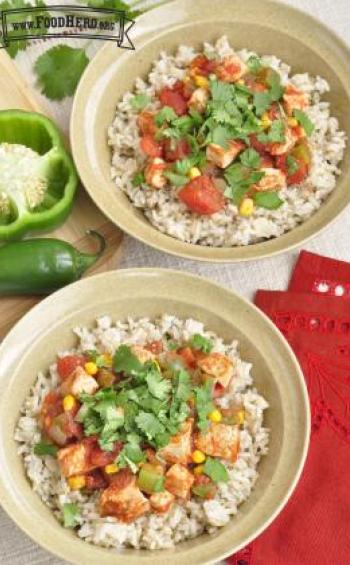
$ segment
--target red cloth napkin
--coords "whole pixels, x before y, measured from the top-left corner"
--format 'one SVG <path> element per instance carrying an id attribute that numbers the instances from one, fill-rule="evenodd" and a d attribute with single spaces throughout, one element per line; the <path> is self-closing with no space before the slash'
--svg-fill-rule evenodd
<path id="1" fill-rule="evenodd" d="M 269 528 L 249 546 L 228 559 L 229 563 L 236 565 L 350 565 L 350 301 L 344 298 L 350 298 L 350 264 L 322 257 L 306 252 L 302 252 L 295 268 L 288 292 L 270 291 L 257 291 L 255 302 L 275 323 L 294 349 L 303 370 L 309 392 L 312 416 L 311 444 L 305 467 L 299 483 L 288 504 Z"/>

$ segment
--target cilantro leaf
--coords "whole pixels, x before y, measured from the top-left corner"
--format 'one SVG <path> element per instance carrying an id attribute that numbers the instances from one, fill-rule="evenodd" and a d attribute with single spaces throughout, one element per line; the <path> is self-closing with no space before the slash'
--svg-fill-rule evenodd
<path id="1" fill-rule="evenodd" d="M 61 100 L 66 97 L 73 95 L 80 79 L 89 61 L 84 49 L 71 47 L 66 45 L 59 45 L 49 49 L 37 59 L 34 68 L 37 78 L 38 85 L 42 94 L 46 95 L 50 100 Z"/>
<path id="2" fill-rule="evenodd" d="M 160 373 L 156 371 L 152 371 L 147 375 L 146 380 L 150 393 L 156 398 L 160 400 L 164 400 L 168 398 L 171 388 L 171 384 L 169 380 L 163 377 Z"/>
<path id="3" fill-rule="evenodd" d="M 144 411 L 140 411 L 136 417 L 135 421 L 138 427 L 146 436 L 150 440 L 154 439 L 157 435 L 163 433 L 165 430 L 164 426 L 159 421 L 157 417 L 153 414 Z"/>
<path id="4" fill-rule="evenodd" d="M 286 160 L 287 168 L 288 175 L 292 175 L 299 170 L 299 164 L 297 160 L 291 155 L 288 155 Z"/>
<path id="5" fill-rule="evenodd" d="M 181 160 L 176 161 L 175 165 L 175 169 L 176 173 L 182 176 L 183 176 L 187 175 L 191 168 L 195 166 L 197 164 L 198 160 L 197 156 L 193 156 L 195 157 L 188 157 Z"/>
<path id="6" fill-rule="evenodd" d="M 190 346 L 205 353 L 210 353 L 213 348 L 213 342 L 209 339 L 200 334 L 194 334 L 189 341 Z"/>
<path id="7" fill-rule="evenodd" d="M 66 503 L 64 504 L 63 505 L 63 515 L 64 527 L 67 528 L 73 528 L 77 525 L 79 516 L 79 510 L 77 504 L 73 503 Z"/>
<path id="8" fill-rule="evenodd" d="M 281 120 L 274 120 L 271 125 L 270 129 L 268 133 L 262 133 L 258 135 L 258 140 L 262 143 L 281 143 L 285 142 L 285 131 L 286 127 L 284 121 L 280 119 Z"/>
<path id="9" fill-rule="evenodd" d="M 207 417 L 210 412 L 214 409 L 214 405 L 212 399 L 212 384 L 209 379 L 206 383 L 199 387 L 194 387 L 195 405 L 198 417 L 197 425 L 200 430 L 204 431 L 208 428 L 209 424 Z"/>
<path id="10" fill-rule="evenodd" d="M 118 372 L 122 372 L 128 375 L 138 375 L 142 371 L 143 367 L 142 363 L 138 359 L 132 352 L 130 347 L 125 345 L 121 345 L 117 350 L 114 356 L 113 363 L 114 370 Z"/>
<path id="11" fill-rule="evenodd" d="M 256 74 L 263 68 L 263 64 L 261 59 L 257 56 L 253 55 L 248 59 L 247 64 L 248 68 L 251 73 Z"/>
<path id="12" fill-rule="evenodd" d="M 190 398 L 191 394 L 191 378 L 189 374 L 186 370 L 180 370 L 177 374 L 174 380 L 175 384 L 174 395 L 174 399 L 185 402 Z"/>
<path id="13" fill-rule="evenodd" d="M 233 136 L 231 128 L 228 127 L 223 125 L 219 125 L 213 129 L 211 133 L 211 142 L 220 146 L 224 148 L 227 148 L 229 139 L 230 140 L 232 140 Z"/>
<path id="14" fill-rule="evenodd" d="M 126 13 L 126 17 L 132 19 L 147 10 L 132 10 L 129 4 L 128 4 L 122 0 L 88 0 L 87 5 L 91 7 L 106 9 L 111 9 L 119 11 L 122 11 Z M 110 15 L 114 18 L 114 13 Z M 118 19 L 118 15 L 116 15 L 115 18 Z"/>
<path id="15" fill-rule="evenodd" d="M 211 478 L 213 482 L 218 483 L 222 482 L 226 482 L 230 479 L 225 465 L 218 460 L 211 457 L 207 457 L 204 466 L 204 472 L 207 476 Z"/>
<path id="16" fill-rule="evenodd" d="M 162 126 L 164 122 L 171 122 L 177 118 L 178 116 L 175 112 L 173 108 L 168 106 L 164 106 L 156 115 L 155 118 L 155 122 L 158 127 Z"/>
<path id="17" fill-rule="evenodd" d="M 272 102 L 278 101 L 282 96 L 284 92 L 284 90 L 281 84 L 281 78 L 278 72 L 271 68 L 269 68 L 268 71 L 266 81 L 270 88 L 269 92 L 271 99 Z"/>
<path id="18" fill-rule="evenodd" d="M 127 443 L 123 448 L 116 460 L 118 465 L 122 468 L 129 466 L 133 472 L 136 472 L 138 468 L 138 464 L 145 461 L 145 455 L 140 446 L 134 443 Z"/>
<path id="19" fill-rule="evenodd" d="M 53 444 L 47 442 L 41 441 L 35 445 L 33 450 L 35 455 L 42 456 L 48 455 L 55 456 L 57 456 L 56 455 L 58 451 L 58 447 Z"/>
<path id="20" fill-rule="evenodd" d="M 283 204 L 283 200 L 279 196 L 277 192 L 258 192 L 254 195 L 254 199 L 257 205 L 264 208 L 272 210 L 277 209 Z"/>
<path id="21" fill-rule="evenodd" d="M 225 82 L 218 80 L 210 81 L 209 86 L 212 98 L 215 101 L 226 102 L 231 99 L 234 91 L 233 86 Z"/>
<path id="22" fill-rule="evenodd" d="M 248 186 L 244 185 L 236 184 L 238 185 L 234 185 L 228 186 L 224 192 L 224 196 L 232 200 L 234 204 L 239 204 L 247 192 L 249 188 Z"/>
<path id="23" fill-rule="evenodd" d="M 138 112 L 142 110 L 149 104 L 151 100 L 150 96 L 144 93 L 140 93 L 135 95 L 133 95 L 135 96 L 131 99 L 130 104 L 133 110 Z"/>
<path id="24" fill-rule="evenodd" d="M 165 170 L 164 175 L 174 186 L 179 187 L 183 186 L 184 185 L 188 182 L 189 182 L 189 178 L 187 176 L 174 173 L 170 171 L 166 171 Z"/>
<path id="25" fill-rule="evenodd" d="M 260 167 L 261 162 L 261 158 L 258 152 L 252 148 L 249 148 L 243 152 L 240 156 L 240 160 L 243 165 L 248 168 L 254 168 L 256 169 Z"/>
<path id="26" fill-rule="evenodd" d="M 314 131 L 315 127 L 313 123 L 310 119 L 306 113 L 300 110 L 296 109 L 297 110 L 294 110 L 293 114 L 295 118 L 298 122 L 304 129 L 306 134 L 310 137 Z"/>
<path id="27" fill-rule="evenodd" d="M 269 92 L 255 92 L 254 94 L 253 103 L 255 107 L 256 115 L 261 116 L 267 111 L 271 104 L 271 97 Z"/>
<path id="28" fill-rule="evenodd" d="M 132 181 L 132 185 L 135 187 L 137 187 L 145 183 L 145 177 L 143 171 L 138 171 L 140 172 L 136 173 Z"/>

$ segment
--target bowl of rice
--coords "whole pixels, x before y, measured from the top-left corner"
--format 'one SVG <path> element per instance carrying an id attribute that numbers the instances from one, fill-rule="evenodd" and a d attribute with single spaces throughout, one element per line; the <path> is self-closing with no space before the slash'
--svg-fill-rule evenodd
<path id="1" fill-rule="evenodd" d="M 175 255 L 205 261 L 245 261 L 273 255 L 299 245 L 325 227 L 339 215 L 349 202 L 348 183 L 349 148 L 346 142 L 350 129 L 347 109 L 350 101 L 349 48 L 330 31 L 310 17 L 288 6 L 269 0 L 262 11 L 258 0 L 248 0 L 245 4 L 223 0 L 219 10 L 205 0 L 194 3 L 180 0 L 139 17 L 134 30 L 135 51 L 117 51 L 112 44 L 102 48 L 86 70 L 76 94 L 71 121 L 71 138 L 73 153 L 83 184 L 99 208 L 123 230 L 151 246 Z"/>
<path id="2" fill-rule="evenodd" d="M 310 422 L 308 398 L 303 376 L 290 347 L 269 319 L 255 307 L 228 290 L 198 277 L 171 270 L 137 269 L 97 275 L 57 292 L 28 313 L 6 337 L 0 349 L 0 435 L 0 502 L 9 515 L 33 540 L 64 560 L 74 563 L 118 563 L 126 559 L 131 563 L 180 563 L 187 559 L 192 563 L 215 563 L 246 545 L 268 526 L 286 504 L 299 479 L 307 453 Z"/>

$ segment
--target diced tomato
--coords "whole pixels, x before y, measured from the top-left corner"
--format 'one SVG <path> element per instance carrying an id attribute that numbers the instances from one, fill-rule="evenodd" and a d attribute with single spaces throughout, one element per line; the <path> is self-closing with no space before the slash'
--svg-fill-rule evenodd
<path id="1" fill-rule="evenodd" d="M 151 112 L 145 111 L 144 111 L 139 114 L 138 119 L 138 126 L 140 131 L 142 135 L 149 135 L 154 136 L 157 130 L 157 127 L 154 121 L 154 116 Z"/>
<path id="2" fill-rule="evenodd" d="M 174 162 L 180 159 L 184 158 L 190 154 L 191 150 L 190 146 L 186 139 L 181 139 L 174 143 L 174 147 L 172 144 L 172 140 L 166 138 L 163 143 L 164 159 L 168 162 Z"/>
<path id="3" fill-rule="evenodd" d="M 161 340 L 156 341 L 150 342 L 144 347 L 149 351 L 150 351 L 156 355 L 160 354 L 163 350 L 163 344 Z"/>
<path id="4" fill-rule="evenodd" d="M 195 73 L 200 75 L 207 76 L 215 71 L 216 61 L 208 59 L 204 54 L 199 54 L 191 61 L 190 65 L 190 69 L 194 71 Z"/>
<path id="5" fill-rule="evenodd" d="M 87 360 L 84 356 L 72 355 L 68 355 L 58 359 L 57 366 L 58 373 L 61 379 L 64 380 L 70 376 L 74 372 L 77 367 L 83 367 Z"/>
<path id="6" fill-rule="evenodd" d="M 216 398 L 217 398 L 223 395 L 225 391 L 225 387 L 220 383 L 219 382 L 215 383 L 213 391 L 213 397 Z"/>
<path id="7" fill-rule="evenodd" d="M 45 431 L 49 429 L 52 424 L 53 419 L 63 412 L 62 398 L 56 391 L 50 391 L 45 397 L 41 409 L 41 413 L 40 417 L 42 425 Z"/>
<path id="8" fill-rule="evenodd" d="M 147 155 L 152 158 L 161 157 L 162 155 L 162 145 L 156 141 L 155 140 L 152 136 L 149 135 L 143 136 L 140 141 L 140 147 L 143 152 Z"/>
<path id="9" fill-rule="evenodd" d="M 274 168 L 274 161 L 272 156 L 266 153 L 262 154 L 261 155 L 261 167 L 264 168 Z"/>
<path id="10" fill-rule="evenodd" d="M 100 470 L 96 469 L 85 476 L 86 482 L 86 488 L 90 490 L 98 490 L 106 488 L 108 485 L 108 481 Z"/>
<path id="11" fill-rule="evenodd" d="M 83 427 L 80 423 L 75 421 L 74 417 L 74 413 L 71 411 L 64 413 L 65 417 L 65 421 L 63 429 L 69 438 L 72 438 L 81 440 L 83 437 Z"/>
<path id="12" fill-rule="evenodd" d="M 256 135 L 252 134 L 254 135 L 250 135 L 250 146 L 256 150 L 259 154 L 266 154 L 267 150 L 267 145 L 263 143 L 262 143 L 258 140 Z"/>
<path id="13" fill-rule="evenodd" d="M 295 157 L 294 158 L 297 162 L 299 166 L 298 170 L 292 174 L 288 174 L 287 158 L 288 156 L 286 153 L 277 157 L 276 161 L 277 167 L 287 174 L 287 185 L 301 184 L 308 174 L 309 170 L 308 165 L 301 160 Z"/>
<path id="14" fill-rule="evenodd" d="M 245 75 L 244 79 L 245 83 L 245 86 L 249 88 L 251 91 L 256 92 L 263 92 L 267 91 L 267 86 L 258 81 L 257 81 L 256 77 L 255 77 L 251 75 Z"/>
<path id="15" fill-rule="evenodd" d="M 114 461 L 124 446 L 122 442 L 116 442 L 115 448 L 111 451 L 103 451 L 97 443 L 91 445 L 89 453 L 89 461 L 94 465 L 101 467 L 103 467 L 114 462 Z"/>
<path id="16" fill-rule="evenodd" d="M 300 163 L 298 171 L 297 171 L 293 174 L 287 176 L 287 183 L 288 185 L 299 184 L 304 181 L 308 174 L 308 166 L 302 163 Z"/>
<path id="17" fill-rule="evenodd" d="M 211 177 L 204 175 L 202 175 L 192 180 L 181 189 L 178 194 L 179 199 L 187 205 L 192 211 L 202 215 L 210 215 L 215 213 L 222 209 L 225 205 L 225 200 L 223 194 L 216 186 Z"/>
<path id="18" fill-rule="evenodd" d="M 309 172 L 309 168 L 311 160 L 311 156 L 310 149 L 307 142 L 301 142 L 292 149 L 290 155 L 298 164 L 300 168 L 292 174 L 288 174 L 288 154 L 284 154 L 277 157 L 276 161 L 277 167 L 287 174 L 287 185 L 300 184 L 305 179 Z"/>
<path id="19" fill-rule="evenodd" d="M 164 106 L 168 106 L 172 108 L 179 116 L 183 115 L 187 113 L 187 104 L 186 100 L 183 95 L 183 93 L 178 91 L 175 85 L 175 89 L 173 88 L 165 87 L 160 91 L 159 95 L 159 99 L 163 107 Z"/>
<path id="20" fill-rule="evenodd" d="M 195 368 L 197 363 L 196 357 L 193 351 L 190 347 L 186 347 L 179 349 L 177 352 L 180 357 L 185 361 L 186 365 L 190 368 Z"/>

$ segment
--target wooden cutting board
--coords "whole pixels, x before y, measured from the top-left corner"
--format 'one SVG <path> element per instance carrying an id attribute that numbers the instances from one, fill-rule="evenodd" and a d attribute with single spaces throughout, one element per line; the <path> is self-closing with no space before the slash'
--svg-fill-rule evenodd
<path id="1" fill-rule="evenodd" d="M 49 234 L 48 237 L 57 237 L 71 243 L 84 252 L 93 252 L 97 244 L 90 238 L 84 235 L 87 229 L 94 229 L 103 234 L 107 241 L 107 250 L 96 266 L 88 271 L 88 275 L 116 268 L 120 254 L 122 239 L 122 232 L 115 226 L 100 212 L 82 187 L 80 187 L 76 199 L 72 213 L 64 225 Z M 12 108 L 43 112 L 39 106 L 32 91 L 25 82 L 14 63 L 4 50 L 0 50 L 0 110 Z M 16 297 L 0 297 L 0 341 L 9 330 L 29 309 L 44 297 L 38 297 L 20 296 Z"/>

